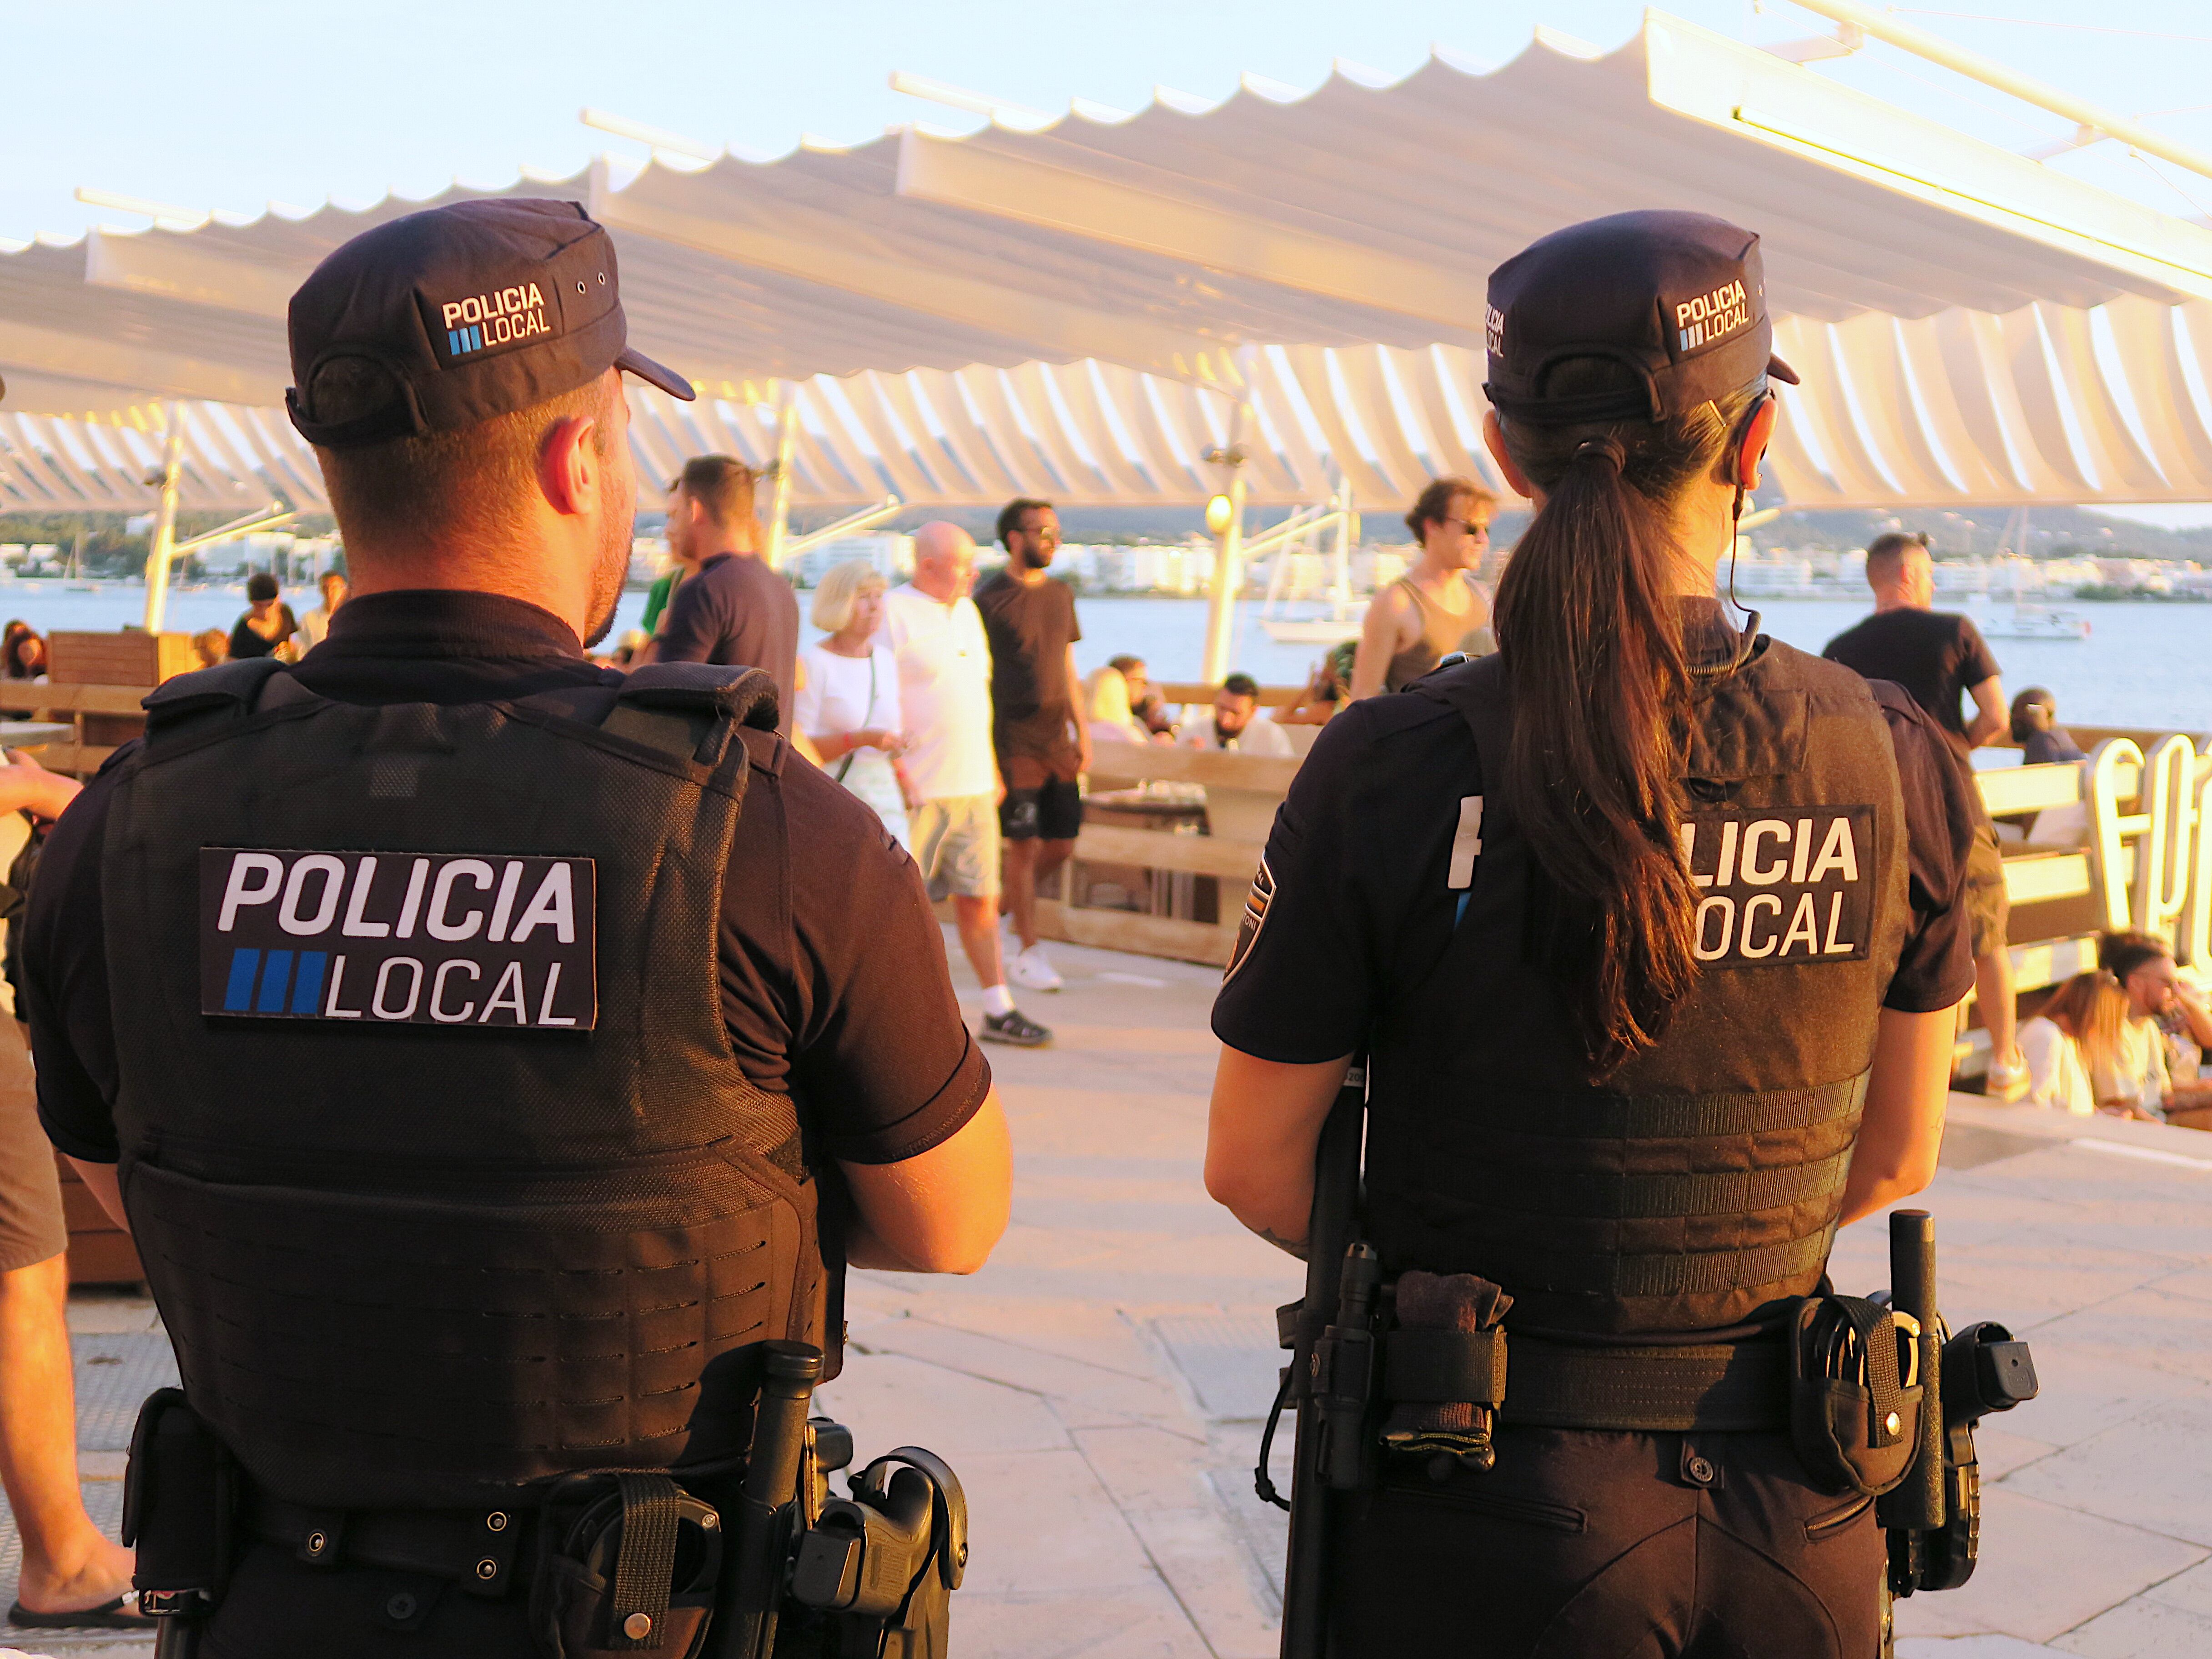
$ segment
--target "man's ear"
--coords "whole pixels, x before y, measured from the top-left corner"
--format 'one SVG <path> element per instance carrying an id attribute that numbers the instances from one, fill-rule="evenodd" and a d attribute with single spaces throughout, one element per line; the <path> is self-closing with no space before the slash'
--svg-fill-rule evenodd
<path id="1" fill-rule="evenodd" d="M 1483 437 L 1486 447 L 1514 492 L 1524 498 L 1534 499 L 1534 492 L 1529 481 L 1510 458 L 1503 440 L 1501 427 L 1495 409 L 1486 410 L 1483 427 Z"/>
<path id="2" fill-rule="evenodd" d="M 588 514 L 598 506 L 604 483 L 605 467 L 593 444 L 599 423 L 595 416 L 566 416 L 553 422 L 541 447 L 538 473 L 541 489 L 548 502 L 556 513 L 568 516 Z"/>

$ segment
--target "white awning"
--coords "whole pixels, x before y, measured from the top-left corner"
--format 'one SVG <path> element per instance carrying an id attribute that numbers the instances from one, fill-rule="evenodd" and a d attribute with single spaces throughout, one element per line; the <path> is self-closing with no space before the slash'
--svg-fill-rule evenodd
<path id="1" fill-rule="evenodd" d="M 849 150 L 807 147 L 772 162 L 654 163 L 620 185 L 606 161 L 570 179 L 521 179 L 507 191 L 582 199 L 617 234 L 634 340 L 695 378 L 701 404 L 636 398 L 640 458 L 658 474 L 703 447 L 771 455 L 775 400 L 793 386 L 801 410 L 798 501 L 997 501 L 1017 491 L 1075 501 L 1189 502 L 1212 493 L 1239 396 L 1256 416 L 1240 441 L 1255 502 L 1322 500 L 1340 472 L 1363 504 L 1403 501 L 1433 471 L 1481 471 L 1480 323 L 1486 272 L 1540 233 L 1601 213 L 1655 205 L 1713 211 L 1760 232 L 1783 349 L 1802 371 L 1776 467 L 1790 501 L 1833 506 L 2211 499 L 2212 229 L 2158 213 L 1698 27 L 1654 12 L 1636 38 L 1603 56 L 1547 33 L 1504 69 L 1480 75 L 1443 58 L 1385 88 L 1338 74 L 1308 94 L 1252 81 L 1218 106 L 1160 102 L 1123 121 L 1074 114 L 1036 131 L 995 125 L 964 138 L 915 126 Z M 289 379 L 282 319 L 288 295 L 321 256 L 365 227 L 422 205 L 393 198 L 370 208 L 91 235 L 0 256 L 0 506 L 88 507 L 148 500 L 128 427 L 159 425 L 151 399 L 205 400 L 183 416 L 205 503 L 320 497 L 311 460 L 276 410 Z"/>

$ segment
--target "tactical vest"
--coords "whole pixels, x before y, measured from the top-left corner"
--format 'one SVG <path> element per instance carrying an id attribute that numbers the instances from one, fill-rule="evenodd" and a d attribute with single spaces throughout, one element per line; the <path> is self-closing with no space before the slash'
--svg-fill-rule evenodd
<path id="1" fill-rule="evenodd" d="M 1542 876 L 1500 793 L 1512 713 L 1501 659 L 1487 658 L 1447 670 L 1413 689 L 1457 708 L 1474 728 L 1486 793 L 1473 888 L 1452 942 L 1431 972 L 1389 996 L 1372 1040 L 1366 1171 L 1368 1226 L 1387 1269 L 1479 1273 L 1517 1298 L 1510 1325 L 1589 1333 L 1708 1332 L 1749 1320 L 1778 1299 L 1811 1291 L 1826 1269 L 1873 1055 L 1878 1011 L 1909 923 L 1905 830 L 1896 764 L 1884 716 L 1856 674 L 1771 641 L 1741 672 L 1706 686 L 1696 704 L 1687 744 L 1686 844 L 1698 890 L 1698 979 L 1661 1041 L 1593 1086 L 1570 1011 L 1525 945 L 1530 884 Z"/>
<path id="2" fill-rule="evenodd" d="M 721 890 L 750 769 L 776 764 L 774 686 L 757 671 L 655 665 L 627 683 L 477 704 L 359 706 L 320 698 L 264 660 L 174 678 L 148 697 L 148 739 L 117 777 L 101 862 L 125 1203 L 190 1399 L 262 1486 L 290 1501 L 343 1508 L 518 1504 L 528 1483 L 574 1469 L 667 1465 L 682 1453 L 702 1364 L 724 1350 L 781 1337 L 823 1345 L 829 1285 L 794 1103 L 740 1074 L 718 1001 Z"/>

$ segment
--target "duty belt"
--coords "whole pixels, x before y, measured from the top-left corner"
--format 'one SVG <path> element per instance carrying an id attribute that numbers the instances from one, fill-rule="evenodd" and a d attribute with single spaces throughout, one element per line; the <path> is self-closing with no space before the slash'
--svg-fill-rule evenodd
<path id="1" fill-rule="evenodd" d="M 1586 1346 L 1515 1334 L 1509 1344 L 1503 1330 L 1465 1333 L 1401 1328 L 1382 1335 L 1381 1395 L 1390 1403 L 1488 1403 L 1507 1425 L 1641 1431 L 1781 1430 L 1790 1423 L 1787 1348 L 1778 1338 L 1692 1346 Z"/>
<path id="2" fill-rule="evenodd" d="M 287 1547 L 301 1562 L 318 1567 L 367 1566 L 422 1574 L 452 1581 L 469 1594 L 492 1599 L 505 1596 L 515 1580 L 526 1535 L 534 1532 L 534 1515 L 524 1510 L 337 1510 L 293 1504 L 257 1490 L 247 1499 L 246 1520 L 250 1532 L 264 1541 Z"/>
<path id="3" fill-rule="evenodd" d="M 1505 1424 L 1627 1431 L 1778 1431 L 1790 1424 L 1789 1350 L 1779 1335 L 1692 1346 L 1580 1344 L 1495 1328 L 1472 1332 L 1398 1328 L 1376 1335 L 1376 1394 L 1390 1404 L 1469 1404 L 1490 1407 Z M 1325 1341 L 1318 1350 L 1314 1392 L 1327 1395 L 1341 1381 L 1328 1375 L 1339 1351 Z M 1286 1326 L 1294 1321 L 1297 1304 L 1280 1311 Z"/>

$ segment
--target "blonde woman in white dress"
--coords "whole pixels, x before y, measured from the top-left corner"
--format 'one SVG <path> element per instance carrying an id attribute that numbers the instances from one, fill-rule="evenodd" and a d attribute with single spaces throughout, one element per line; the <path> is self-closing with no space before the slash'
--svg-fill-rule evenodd
<path id="1" fill-rule="evenodd" d="M 897 669 L 890 648 L 876 642 L 883 620 L 886 580 L 867 562 L 855 560 L 836 566 L 823 576 L 812 602 L 811 622 L 827 635 L 801 653 L 801 684 L 797 695 L 793 725 L 816 745 L 823 770 L 873 809 L 901 846 L 910 846 L 908 811 L 919 802 L 897 763 L 909 743 L 903 731 Z"/>

